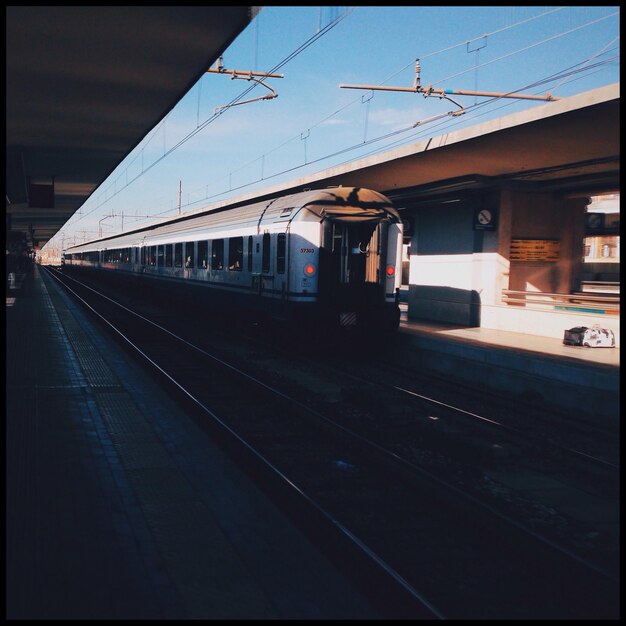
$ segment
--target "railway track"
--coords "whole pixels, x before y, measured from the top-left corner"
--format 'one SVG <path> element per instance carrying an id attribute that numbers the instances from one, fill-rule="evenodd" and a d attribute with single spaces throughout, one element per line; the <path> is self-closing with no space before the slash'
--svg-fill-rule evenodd
<path id="1" fill-rule="evenodd" d="M 365 578 L 359 583 L 374 593 L 392 616 L 462 618 L 599 618 L 616 616 L 617 581 L 591 563 L 557 547 L 467 494 L 461 488 L 430 473 L 379 442 L 294 398 L 197 345 L 138 316 L 87 289 L 71 283 L 75 295 L 91 302 L 90 306 L 129 345 L 177 389 L 212 432 L 228 440 L 227 446 L 262 478 L 274 497 L 290 506 L 299 523 L 305 525 L 313 536 L 334 537 L 332 552 L 356 559 Z"/>

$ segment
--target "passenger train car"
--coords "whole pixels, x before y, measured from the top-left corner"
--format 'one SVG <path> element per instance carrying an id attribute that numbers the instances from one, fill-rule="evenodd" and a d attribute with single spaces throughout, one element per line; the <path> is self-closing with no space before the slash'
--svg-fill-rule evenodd
<path id="1" fill-rule="evenodd" d="M 402 222 L 390 200 L 378 192 L 362 188 L 337 187 L 303 192 L 249 204 L 232 205 L 186 216 L 72 247 L 64 251 L 64 270 L 69 271 L 88 271 L 135 278 L 144 287 L 164 289 L 172 298 L 184 293 L 200 297 L 203 305 L 219 311 L 242 310 L 264 313 L 279 319 L 365 328 L 394 330 L 398 327 L 400 314 L 398 305 L 401 269 Z"/>

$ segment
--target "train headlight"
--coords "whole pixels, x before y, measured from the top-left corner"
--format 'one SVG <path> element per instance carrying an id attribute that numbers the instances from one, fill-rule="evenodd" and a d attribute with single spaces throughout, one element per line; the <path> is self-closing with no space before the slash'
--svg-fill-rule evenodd
<path id="1" fill-rule="evenodd" d="M 305 276 L 310 277 L 314 276 L 316 273 L 316 267 L 313 263 L 309 263 L 304 266 L 304 267 L 303 271 Z"/>
<path id="2" fill-rule="evenodd" d="M 386 274 L 388 278 L 393 278 L 395 274 L 395 267 L 392 265 L 388 265 L 386 268 Z"/>

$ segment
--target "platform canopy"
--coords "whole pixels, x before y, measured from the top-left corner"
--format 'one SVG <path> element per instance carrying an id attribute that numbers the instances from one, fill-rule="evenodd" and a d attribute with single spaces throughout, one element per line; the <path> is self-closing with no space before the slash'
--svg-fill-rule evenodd
<path id="1" fill-rule="evenodd" d="M 243 30 L 259 10 L 255 6 L 12 6 L 6 8 L 6 70 L 6 200 L 7 232 L 25 233 L 31 245 L 43 246 L 146 135 L 177 103 Z"/>

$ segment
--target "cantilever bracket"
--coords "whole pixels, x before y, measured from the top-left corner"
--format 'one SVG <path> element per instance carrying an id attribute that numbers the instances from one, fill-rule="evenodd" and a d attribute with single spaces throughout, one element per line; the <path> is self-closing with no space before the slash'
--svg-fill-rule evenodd
<path id="1" fill-rule="evenodd" d="M 263 96 L 216 107 L 213 111 L 216 113 L 227 108 L 234 106 L 262 100 L 269 100 L 277 97 L 277 92 L 262 81 L 262 80 L 255 77 L 260 77 L 265 79 L 270 78 L 283 78 L 283 74 L 274 74 L 250 71 L 232 70 L 224 69 L 222 56 L 218 60 L 216 69 L 209 68 L 206 72 L 210 73 L 227 74 L 231 76 L 231 80 L 240 79 L 251 80 L 268 89 L 270 93 Z"/>
<path id="2" fill-rule="evenodd" d="M 420 93 L 427 97 L 433 95 L 450 100 L 459 107 L 464 108 L 448 96 L 450 95 L 475 96 L 495 98 L 504 98 L 521 99 L 545 101 L 555 101 L 560 99 L 552 96 L 549 92 L 544 96 L 539 96 L 523 94 L 519 94 L 512 92 L 492 92 L 461 90 L 441 89 L 434 89 L 431 84 L 423 88 L 421 87 L 420 66 L 419 59 L 416 60 L 414 83 L 412 87 L 388 87 L 368 85 L 351 85 L 339 84 L 340 88 L 405 92 Z"/>

